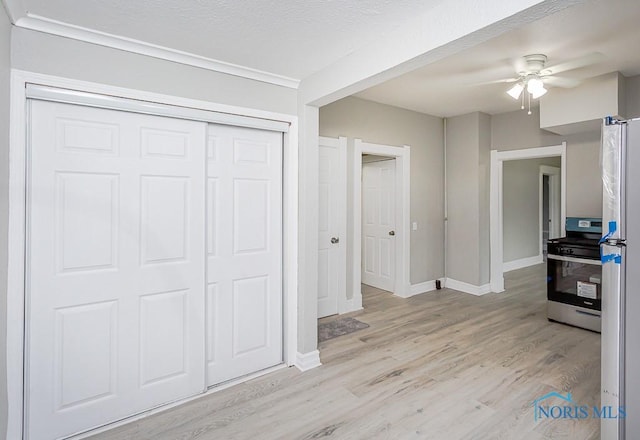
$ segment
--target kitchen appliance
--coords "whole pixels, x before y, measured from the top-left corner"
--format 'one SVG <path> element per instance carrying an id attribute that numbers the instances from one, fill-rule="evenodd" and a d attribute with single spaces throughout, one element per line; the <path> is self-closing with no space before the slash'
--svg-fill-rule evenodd
<path id="1" fill-rule="evenodd" d="M 555 321 L 599 332 L 601 328 L 601 300 L 602 296 L 601 281 L 602 267 L 599 242 L 602 235 L 602 218 L 583 218 L 571 217 L 566 219 L 566 237 L 548 240 L 547 273 L 547 315 L 549 320 Z"/>
<path id="2" fill-rule="evenodd" d="M 601 407 L 611 407 L 617 414 L 622 407 L 627 417 L 601 418 L 601 440 L 632 440 L 637 438 L 640 431 L 640 346 L 637 339 L 640 334 L 640 296 L 637 289 L 640 284 L 640 247 L 634 247 L 634 243 L 640 242 L 640 181 L 637 177 L 640 166 L 640 120 L 617 120 L 613 118 L 605 118 L 602 133 L 603 225 L 605 234 L 601 240 L 602 280 L 602 326 Z"/>

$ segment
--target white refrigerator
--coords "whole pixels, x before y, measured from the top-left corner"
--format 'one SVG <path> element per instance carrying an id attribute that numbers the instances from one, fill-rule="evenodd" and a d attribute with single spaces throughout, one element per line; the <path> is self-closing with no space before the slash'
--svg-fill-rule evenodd
<path id="1" fill-rule="evenodd" d="M 603 125 L 601 158 L 603 185 L 603 231 L 605 235 L 601 241 L 602 269 L 602 359 L 601 382 L 601 407 L 609 406 L 615 409 L 623 408 L 626 417 L 601 419 L 601 440 L 633 440 L 640 437 L 640 248 L 634 245 L 640 241 L 640 211 L 640 120 L 618 120 L 606 117 Z"/>

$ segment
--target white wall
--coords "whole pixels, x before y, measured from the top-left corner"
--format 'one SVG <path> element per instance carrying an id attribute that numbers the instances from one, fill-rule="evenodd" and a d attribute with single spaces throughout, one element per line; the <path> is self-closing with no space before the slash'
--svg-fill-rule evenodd
<path id="1" fill-rule="evenodd" d="M 635 118 L 640 117 L 640 75 L 635 76 L 626 78 L 625 82 L 626 90 L 626 112 L 625 116 L 629 118 Z"/>
<path id="2" fill-rule="evenodd" d="M 484 113 L 479 113 L 478 118 L 479 140 L 478 138 L 479 180 L 478 191 L 479 213 L 479 252 L 478 256 L 479 260 L 479 278 L 478 285 L 482 286 L 489 283 L 490 279 L 490 176 L 491 162 L 490 158 L 491 144 L 491 116 Z"/>
<path id="3" fill-rule="evenodd" d="M 264 83 L 141 55 L 20 28 L 14 27 L 11 40 L 12 52 L 12 68 L 105 84 L 219 103 L 290 114 L 297 114 L 297 91 L 289 88 Z"/>
<path id="4" fill-rule="evenodd" d="M 320 108 L 320 135 L 331 137 L 346 136 L 351 140 L 349 148 L 353 148 L 352 139 L 359 138 L 366 142 L 396 146 L 411 145 L 411 222 L 418 222 L 418 231 L 411 231 L 411 254 L 410 275 L 411 283 L 415 284 L 440 278 L 444 275 L 443 260 L 443 149 L 443 134 L 442 119 L 428 115 L 360 99 L 349 97 Z M 347 272 L 351 273 L 353 269 L 349 268 Z"/>
<path id="5" fill-rule="evenodd" d="M 0 438 L 4 438 L 7 424 L 7 394 L 5 378 L 6 374 L 6 307 L 7 263 L 8 216 L 9 144 L 9 112 L 10 58 L 11 26 L 4 8 L 0 4 Z"/>
<path id="6" fill-rule="evenodd" d="M 554 158 L 532 159 L 505 161 L 503 165 L 503 235 L 504 239 L 503 256 L 503 262 L 509 262 L 539 255 L 539 234 L 540 230 L 539 219 L 539 175 L 540 165 L 560 167 L 561 161 L 559 157 Z"/>
<path id="7" fill-rule="evenodd" d="M 567 216 L 602 217 L 602 186 L 599 156 L 600 152 L 600 135 L 598 131 L 565 136 L 557 135 L 539 128 L 539 110 L 534 107 L 532 115 L 527 115 L 526 111 L 519 110 L 492 116 L 491 124 L 492 142 L 492 148 L 500 151 L 558 145 L 565 141 L 567 142 L 567 187 L 566 191 L 567 205 Z"/>
<path id="8" fill-rule="evenodd" d="M 447 233 L 447 278 L 477 286 L 485 285 L 489 280 L 489 190 L 490 158 L 490 115 L 476 112 L 447 119 L 446 155 L 448 220 Z"/>
<path id="9" fill-rule="evenodd" d="M 625 78 L 618 72 L 611 72 L 585 81 L 576 88 L 555 88 L 540 101 L 540 127 L 552 132 L 565 135 L 575 133 L 600 130 L 603 116 L 625 116 Z"/>
<path id="10" fill-rule="evenodd" d="M 478 286 L 479 280 L 479 263 L 477 259 L 479 252 L 479 212 L 478 187 L 479 183 L 478 172 L 479 167 L 478 150 L 478 136 L 477 113 L 447 118 L 446 139 L 447 137 L 446 156 L 448 220 L 447 225 L 447 270 L 446 277 Z"/>

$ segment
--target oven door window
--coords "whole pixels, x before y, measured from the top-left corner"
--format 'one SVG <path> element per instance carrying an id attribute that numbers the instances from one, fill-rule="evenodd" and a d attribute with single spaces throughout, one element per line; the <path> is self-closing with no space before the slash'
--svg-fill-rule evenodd
<path id="1" fill-rule="evenodd" d="M 575 261 L 564 261 L 550 257 L 548 261 L 549 288 L 548 295 L 549 299 L 561 302 L 578 305 L 590 308 L 600 309 L 601 299 L 601 279 L 602 269 L 597 260 L 585 260 L 585 262 Z"/>

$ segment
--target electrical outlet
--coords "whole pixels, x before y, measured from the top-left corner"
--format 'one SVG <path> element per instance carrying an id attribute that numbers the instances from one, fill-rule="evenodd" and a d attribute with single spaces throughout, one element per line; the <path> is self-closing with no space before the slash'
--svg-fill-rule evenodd
<path id="1" fill-rule="evenodd" d="M 413 222 L 412 225 L 412 230 L 415 231 L 418 229 L 418 224 L 417 222 Z"/>

